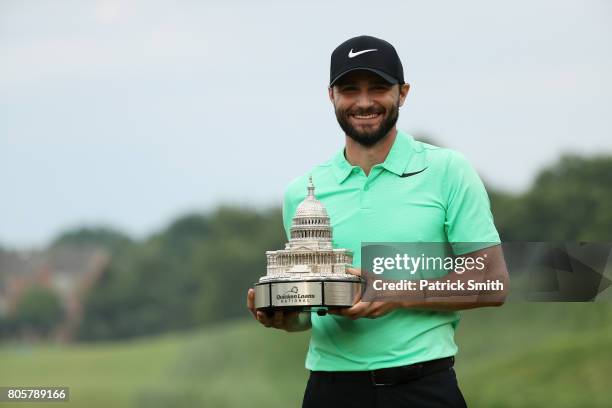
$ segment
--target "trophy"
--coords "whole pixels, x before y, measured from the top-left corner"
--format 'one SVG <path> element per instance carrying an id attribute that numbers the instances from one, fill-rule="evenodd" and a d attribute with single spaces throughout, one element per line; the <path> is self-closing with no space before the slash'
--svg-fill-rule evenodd
<path id="1" fill-rule="evenodd" d="M 332 247 L 332 230 L 329 217 L 324 206 L 315 196 L 312 178 L 310 176 L 306 197 L 297 207 L 290 230 L 290 239 L 283 250 L 266 251 L 267 261 L 267 274 L 254 284 L 255 294 L 255 308 L 267 311 L 279 310 L 315 311 L 320 315 L 325 315 L 328 308 L 350 307 L 355 303 L 362 288 L 362 279 L 345 271 L 352 262 L 352 252 L 348 249 Z"/>

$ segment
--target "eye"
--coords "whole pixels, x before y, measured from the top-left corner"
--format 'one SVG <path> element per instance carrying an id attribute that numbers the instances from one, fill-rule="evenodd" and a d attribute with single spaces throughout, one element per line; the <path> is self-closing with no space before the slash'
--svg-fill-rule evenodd
<path id="1" fill-rule="evenodd" d="M 386 85 L 382 84 L 376 84 L 378 85 L 374 85 L 372 89 L 376 91 L 387 91 L 390 87 Z"/>
<path id="2" fill-rule="evenodd" d="M 341 86 L 340 89 L 341 92 L 349 92 L 356 91 L 358 88 L 356 86 L 350 85 L 343 85 L 345 86 Z"/>

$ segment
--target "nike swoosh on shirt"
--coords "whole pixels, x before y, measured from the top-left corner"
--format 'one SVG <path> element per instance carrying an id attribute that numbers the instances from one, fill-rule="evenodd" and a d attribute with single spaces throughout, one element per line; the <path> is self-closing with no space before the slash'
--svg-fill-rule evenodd
<path id="1" fill-rule="evenodd" d="M 403 173 L 400 177 L 405 178 L 405 177 L 409 177 L 420 173 L 426 170 L 427 168 L 426 166 L 425 168 L 419 171 L 411 172 L 407 173 Z"/>
<path id="2" fill-rule="evenodd" d="M 354 53 L 352 48 L 349 52 L 348 56 L 349 58 L 353 58 L 357 56 L 368 52 L 377 51 L 377 49 L 369 49 L 356 52 L 355 51 Z"/>

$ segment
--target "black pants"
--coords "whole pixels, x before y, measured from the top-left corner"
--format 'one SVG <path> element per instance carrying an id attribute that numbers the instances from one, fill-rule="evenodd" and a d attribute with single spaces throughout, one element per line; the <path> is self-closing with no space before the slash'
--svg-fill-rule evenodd
<path id="1" fill-rule="evenodd" d="M 398 408 L 409 408 L 466 407 L 466 403 L 458 386 L 455 372 L 452 367 L 413 380 L 403 384 L 380 386 L 375 386 L 367 374 L 352 379 L 336 378 L 332 375 L 312 372 L 308 381 L 304 396 L 302 408 L 385 408 L 389 407 Z"/>

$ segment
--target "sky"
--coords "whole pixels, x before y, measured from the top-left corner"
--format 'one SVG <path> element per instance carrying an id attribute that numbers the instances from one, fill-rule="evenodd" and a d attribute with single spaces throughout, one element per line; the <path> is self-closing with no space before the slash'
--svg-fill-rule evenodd
<path id="1" fill-rule="evenodd" d="M 467 156 L 489 186 L 515 192 L 526 190 L 539 170 L 554 163 L 562 153 L 612 153 L 612 2 L 604 0 L 508 1 L 388 1 L 381 3 L 353 1 L 291 3 L 278 1 L 63 1 L 0 0 L 0 246 L 20 248 L 42 246 L 62 231 L 84 225 L 109 225 L 138 238 L 159 230 L 180 215 L 194 211 L 209 211 L 221 203 L 254 207 L 280 205 L 285 184 L 341 150 L 344 140 L 327 96 L 330 54 L 337 45 L 355 35 L 369 34 L 393 43 L 403 63 L 406 80 L 412 87 L 401 111 L 397 127 L 416 136 L 424 135 Z"/>

